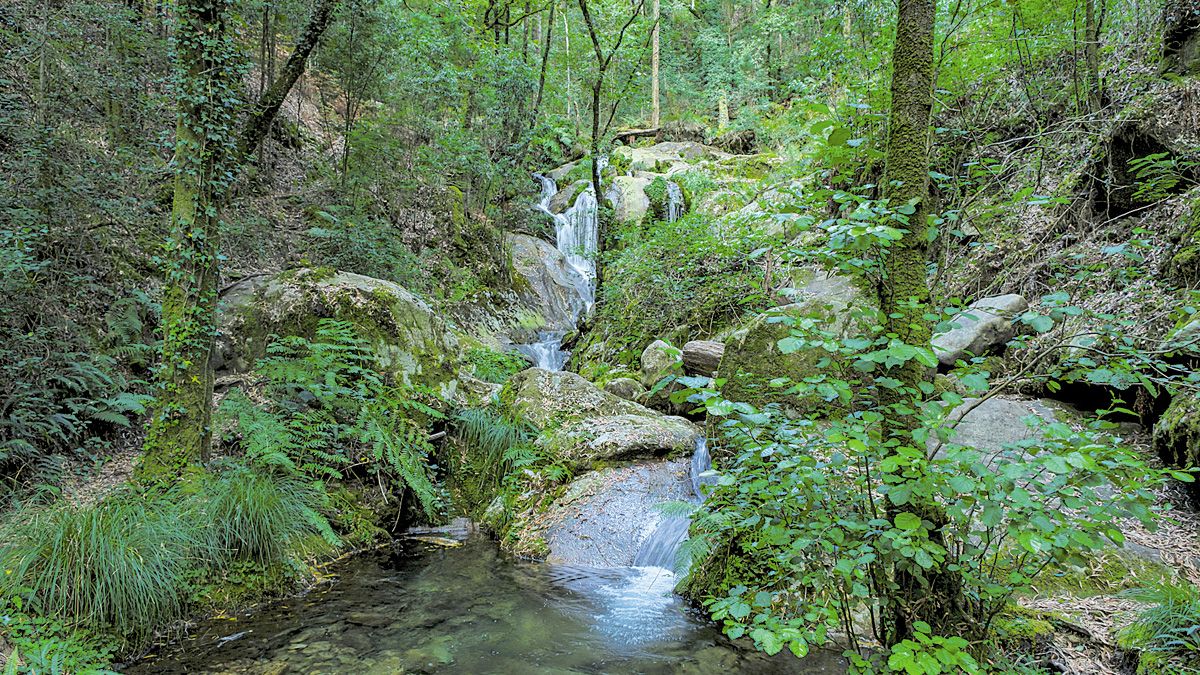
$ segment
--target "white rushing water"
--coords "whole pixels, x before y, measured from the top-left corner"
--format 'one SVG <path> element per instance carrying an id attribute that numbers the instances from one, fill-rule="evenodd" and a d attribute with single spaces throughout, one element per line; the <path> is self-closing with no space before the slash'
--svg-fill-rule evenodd
<path id="1" fill-rule="evenodd" d="M 536 367 L 551 370 L 562 370 L 565 366 L 569 354 L 561 348 L 564 334 L 558 331 L 545 331 L 538 334 L 539 341 L 530 344 L 516 345 L 518 351 L 531 359 Z"/>
<path id="2" fill-rule="evenodd" d="M 673 572 L 677 569 L 676 560 L 679 550 L 686 539 L 691 520 L 690 516 L 676 515 L 667 515 L 660 520 L 655 529 L 642 545 L 634 561 L 634 566 L 663 568 Z M 693 490 L 692 501 L 699 505 L 705 498 L 703 486 L 714 484 L 716 476 L 712 469 L 711 457 L 707 448 L 707 440 L 701 436 L 697 441 L 695 451 L 690 462 L 690 480 Z"/>
<path id="3" fill-rule="evenodd" d="M 679 219 L 683 214 L 685 206 L 681 187 L 676 182 L 667 182 L 667 197 L 666 214 L 668 222 L 673 222 Z"/>
<path id="4" fill-rule="evenodd" d="M 576 197 L 575 203 L 562 214 L 553 213 L 549 204 L 559 190 L 555 180 L 536 172 L 533 177 L 541 183 L 541 193 L 536 208 L 554 220 L 556 231 L 556 248 L 562 253 L 571 272 L 578 297 L 575 320 L 590 313 L 595 302 L 596 280 L 595 256 L 599 242 L 598 204 L 594 190 L 590 185 Z M 570 354 L 561 348 L 563 332 L 549 331 L 538 334 L 538 342 L 517 346 L 518 350 L 532 359 L 537 367 L 562 371 Z"/>

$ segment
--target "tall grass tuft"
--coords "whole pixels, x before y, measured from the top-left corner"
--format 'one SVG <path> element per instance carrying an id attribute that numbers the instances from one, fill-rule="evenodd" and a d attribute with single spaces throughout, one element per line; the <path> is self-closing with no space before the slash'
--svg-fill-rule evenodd
<path id="1" fill-rule="evenodd" d="M 513 450 L 531 445 L 534 432 L 527 424 L 509 419 L 490 408 L 469 408 L 458 411 L 454 416 L 452 422 L 455 436 L 470 449 L 477 459 L 481 461 L 480 468 L 488 484 L 494 491 L 512 468 Z"/>
<path id="2" fill-rule="evenodd" d="M 1138 672 L 1173 672 L 1176 667 L 1192 672 L 1200 665 L 1200 590 L 1187 581 L 1167 582 L 1150 587 L 1125 591 L 1121 595 L 1141 602 L 1153 604 L 1138 615 L 1134 622 L 1118 633 L 1118 644 L 1123 648 L 1140 650 L 1140 666 Z"/>
<path id="3" fill-rule="evenodd" d="M 108 625 L 127 635 L 145 637 L 157 626 L 181 615 L 181 589 L 195 532 L 171 505 L 119 492 L 94 504 L 79 506 L 63 502 L 44 508 L 26 508 L 14 514 L 3 527 L 0 560 L 5 573 L 0 581 L 0 589 L 6 596 L 23 596 L 41 612 L 74 618 L 91 625 Z"/>
<path id="4" fill-rule="evenodd" d="M 213 479 L 207 480 L 191 503 L 190 516 L 205 523 L 204 538 L 210 554 L 215 560 L 232 559 L 250 560 L 265 565 L 289 561 L 295 557 L 321 553 L 340 546 L 340 542 L 327 521 L 317 510 L 323 500 L 323 493 L 319 486 L 291 477 L 257 471 L 249 466 L 238 464 L 225 469 Z"/>

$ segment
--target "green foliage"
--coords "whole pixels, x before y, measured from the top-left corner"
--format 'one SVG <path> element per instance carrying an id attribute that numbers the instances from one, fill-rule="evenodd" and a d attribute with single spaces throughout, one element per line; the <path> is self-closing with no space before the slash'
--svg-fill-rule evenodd
<path id="1" fill-rule="evenodd" d="M 271 474 L 257 471 L 249 466 L 233 464 L 214 477 L 205 477 L 197 487 L 199 495 L 192 500 L 200 510 L 187 516 L 209 524 L 204 530 L 209 550 L 223 553 L 233 560 L 249 560 L 261 566 L 305 558 L 339 548 L 341 543 L 317 508 L 324 506 L 324 496 L 319 484 L 305 483 L 292 476 Z"/>
<path id="2" fill-rule="evenodd" d="M 1138 201 L 1147 203 L 1159 201 L 1196 183 L 1186 175 L 1195 172 L 1200 163 L 1193 160 L 1182 160 L 1165 151 L 1130 160 L 1129 165 L 1136 182 L 1133 198 Z"/>
<path id="3" fill-rule="evenodd" d="M 1125 596 L 1143 603 L 1154 603 L 1151 607 L 1142 611 L 1134 622 L 1120 631 L 1118 641 L 1123 648 L 1137 650 L 1139 654 L 1138 675 L 1149 675 L 1200 668 L 1200 590 L 1184 579 L 1144 588 L 1127 591 Z"/>
<path id="4" fill-rule="evenodd" d="M 21 598 L 0 600 L 0 611 L 4 612 L 0 620 L 0 629 L 11 649 L 4 673 L 26 672 L 50 675 L 65 675 L 76 673 L 107 675 L 113 672 L 107 668 L 120 648 L 119 644 L 110 637 L 82 627 L 71 626 L 56 618 L 47 618 L 26 613 Z"/>
<path id="5" fill-rule="evenodd" d="M 1154 470 L 1114 434 L 1115 425 L 1100 418 L 1073 424 L 1030 416 L 1028 438 L 995 451 L 955 443 L 956 411 L 966 403 L 963 396 L 922 381 L 910 387 L 889 374 L 905 362 L 933 368 L 937 362 L 928 345 L 909 345 L 875 325 L 841 337 L 828 322 L 784 315 L 789 335 L 778 340 L 781 351 L 821 353 L 826 364 L 820 373 L 800 380 L 781 377 L 773 384 L 788 397 L 814 396 L 841 404 L 837 413 L 798 419 L 723 397 L 723 383 L 684 378 L 681 383 L 698 388 L 680 393 L 722 422 L 727 456 L 720 479 L 692 525 L 702 557 L 693 561 L 685 588 L 704 602 L 732 637 L 751 636 L 761 649 L 802 651 L 827 642 L 834 631 L 846 635 L 852 652 L 858 652 L 864 615 L 880 641 L 898 603 L 924 601 L 905 593 L 904 584 L 946 583 L 944 570 L 953 570 L 954 591 L 928 612 L 942 622 L 936 627 L 913 626 L 914 632 L 889 645 L 891 667 L 909 672 L 977 671 L 974 650 L 994 637 L 984 629 L 1016 594 L 1029 591 L 1046 569 L 1082 567 L 1097 550 L 1123 542 L 1122 518 L 1154 523 L 1153 489 L 1169 477 L 1188 479 L 1187 474 Z M 880 251 L 897 240 L 904 210 L 853 199 L 854 215 L 821 223 L 800 258 L 859 278 L 876 279 Z M 1149 387 L 1180 381 L 1183 373 L 1132 347 L 1108 353 L 1106 363 L 1084 362 L 1052 375 L 1114 383 L 1113 373 L 1124 373 L 1129 386 Z M 993 385 L 980 364 L 967 364 L 955 374 L 971 396 L 991 396 L 1014 381 Z M 1031 327 L 1049 331 L 1068 315 L 1086 313 L 1060 298 L 1043 300 L 1050 324 Z M 911 431 L 888 431 L 886 421 L 904 415 L 913 421 Z M 925 309 L 925 320 L 939 322 L 945 314 Z M 1036 311 L 1027 318 L 1031 325 L 1044 323 Z M 1106 334 L 1120 335 L 1119 321 Z"/>
<path id="6" fill-rule="evenodd" d="M 732 224 L 717 233 L 707 218 L 689 213 L 673 223 L 662 223 L 647 231 L 632 226 L 618 234 L 619 246 L 604 257 L 607 283 L 602 285 L 594 325 L 577 352 L 591 368 L 602 362 L 611 366 L 636 364 L 644 346 L 657 337 L 686 341 L 689 335 L 715 334 L 747 314 L 765 308 L 767 299 L 763 286 L 764 273 L 751 256 L 768 240 L 759 229 L 748 224 Z"/>
<path id="7" fill-rule="evenodd" d="M 497 384 L 503 384 L 513 375 L 528 367 L 528 363 L 524 357 L 517 353 L 504 353 L 484 348 L 474 348 L 467 351 L 467 360 L 474 368 L 474 376 L 486 382 Z"/>
<path id="8" fill-rule="evenodd" d="M 179 593 L 189 561 L 187 552 L 197 547 L 196 527 L 182 518 L 178 509 L 132 494 L 115 494 L 93 505 L 77 506 L 62 502 L 45 508 L 30 508 L 13 514 L 5 525 L 4 546 L 0 553 L 0 563 L 5 571 L 2 589 L 4 597 L 25 597 L 27 609 L 46 616 L 63 616 L 93 627 L 105 627 L 140 640 L 146 638 L 154 628 L 179 616 L 182 608 Z"/>
<path id="9" fill-rule="evenodd" d="M 296 472 L 311 479 L 334 480 L 345 478 L 358 471 L 390 480 L 397 488 L 411 490 L 429 518 L 440 512 L 442 497 L 433 480 L 429 460 L 431 452 L 426 424 L 443 416 L 420 398 L 434 399 L 428 392 L 397 382 L 380 370 L 371 344 L 357 335 L 351 323 L 322 319 L 312 340 L 295 336 L 274 340 L 257 372 L 263 377 L 267 403 L 255 403 L 242 391 L 230 392 L 220 407 L 227 442 L 241 450 L 251 461 L 286 472 Z"/>

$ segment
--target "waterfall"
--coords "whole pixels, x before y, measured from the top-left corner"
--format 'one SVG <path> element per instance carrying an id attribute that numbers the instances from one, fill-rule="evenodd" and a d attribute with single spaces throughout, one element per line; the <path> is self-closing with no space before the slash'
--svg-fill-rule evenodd
<path id="1" fill-rule="evenodd" d="M 538 334 L 538 341 L 530 344 L 516 345 L 518 351 L 531 359 L 536 367 L 551 370 L 562 370 L 565 366 L 568 355 L 561 347 L 564 334 L 558 331 L 544 331 Z"/>
<path id="2" fill-rule="evenodd" d="M 594 303 L 595 292 L 594 281 L 596 276 L 594 256 L 598 248 L 598 205 L 594 190 L 590 185 L 578 195 L 573 205 L 564 213 L 556 214 L 551 211 L 550 202 L 558 191 L 558 186 L 552 178 L 539 173 L 532 174 L 541 183 L 541 197 L 535 208 L 554 219 L 556 230 L 556 246 L 563 254 L 575 277 L 576 286 L 581 302 L 580 314 L 589 313 Z"/>
<path id="3" fill-rule="evenodd" d="M 676 570 L 676 558 L 683 543 L 687 538 L 691 520 L 690 516 L 664 516 L 639 550 L 634 562 L 635 567 L 657 567 L 672 571 Z M 693 490 L 693 503 L 701 504 L 705 497 L 702 490 L 702 486 L 715 484 L 716 476 L 712 470 L 711 457 L 707 448 L 707 440 L 703 436 L 697 439 L 695 450 L 689 465 L 689 475 Z"/>
<path id="4" fill-rule="evenodd" d="M 541 192 L 536 208 L 553 219 L 556 230 L 556 248 L 562 253 L 571 273 L 578 298 L 574 308 L 575 320 L 591 312 L 595 299 L 595 286 L 596 270 L 594 256 L 598 249 L 598 204 L 593 187 L 589 185 L 576 199 L 573 205 L 562 214 L 552 213 L 549 203 L 558 192 L 558 186 L 552 178 L 536 172 L 532 176 L 540 182 Z M 532 359 L 537 367 L 553 370 L 563 370 L 569 354 L 560 348 L 564 334 L 557 331 L 547 331 L 539 334 L 537 343 L 516 346 L 519 351 Z"/>
<path id="5" fill-rule="evenodd" d="M 667 197 L 666 214 L 668 222 L 673 222 L 679 219 L 683 214 L 685 205 L 681 188 L 677 183 L 669 181 L 667 184 Z"/>

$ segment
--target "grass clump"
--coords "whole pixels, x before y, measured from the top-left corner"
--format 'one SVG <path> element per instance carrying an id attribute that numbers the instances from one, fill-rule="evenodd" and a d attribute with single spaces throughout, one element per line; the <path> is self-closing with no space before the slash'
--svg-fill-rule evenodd
<path id="1" fill-rule="evenodd" d="M 1127 591 L 1122 596 L 1141 602 L 1154 604 L 1142 611 L 1134 622 L 1120 631 L 1117 644 L 1127 650 L 1136 650 L 1138 654 L 1137 674 L 1152 675 L 1182 672 L 1196 672 L 1200 667 L 1200 589 L 1185 581 L 1173 581 Z"/>
<path id="2" fill-rule="evenodd" d="M 248 466 L 236 464 L 219 474 L 219 479 L 206 481 L 198 495 L 196 515 L 210 524 L 204 529 L 205 543 L 216 559 L 249 560 L 264 566 L 328 552 L 342 544 L 325 518 L 316 508 L 324 502 L 323 490 L 317 484 L 304 482 L 290 476 L 273 475 L 255 470 Z"/>
<path id="3" fill-rule="evenodd" d="M 25 606 L 41 614 L 64 616 L 85 624 L 111 627 L 137 638 L 145 638 L 154 627 L 179 617 L 182 610 L 179 592 L 189 565 L 188 553 L 197 547 L 196 528 L 180 518 L 180 510 L 163 503 L 128 493 L 118 493 L 92 505 L 78 506 L 63 502 L 47 507 L 17 511 L 3 529 L 5 546 L 0 550 L 0 562 L 5 572 L 2 588 L 6 597 L 25 597 Z"/>

